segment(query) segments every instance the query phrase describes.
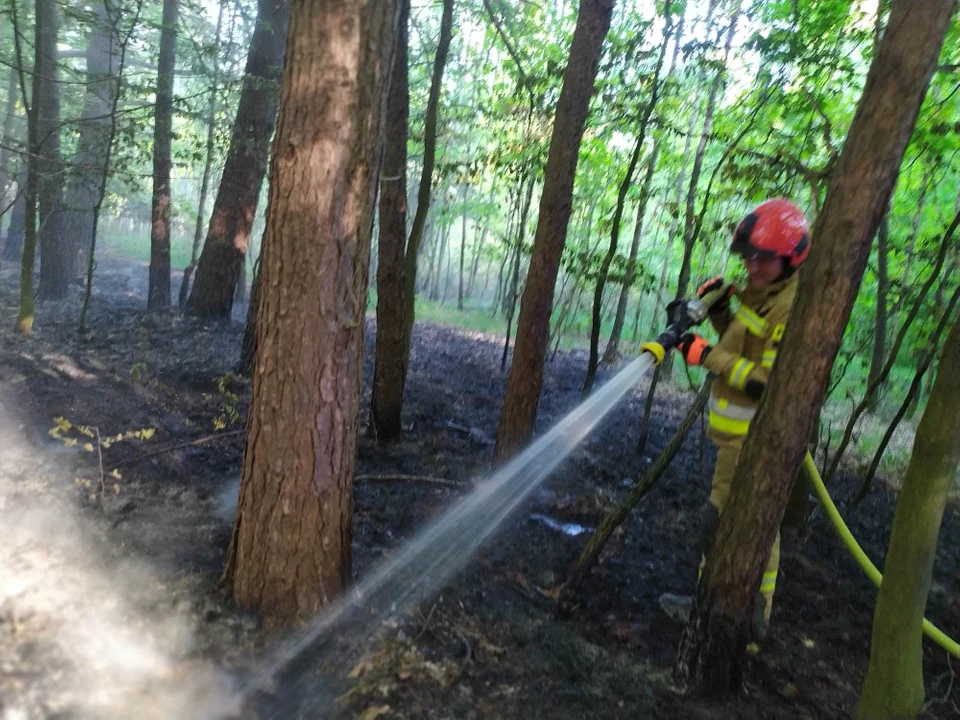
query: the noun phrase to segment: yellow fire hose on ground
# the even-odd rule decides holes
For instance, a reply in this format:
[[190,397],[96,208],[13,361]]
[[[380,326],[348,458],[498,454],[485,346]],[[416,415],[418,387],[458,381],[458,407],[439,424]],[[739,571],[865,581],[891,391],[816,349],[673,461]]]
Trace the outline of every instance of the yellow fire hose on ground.
[[[874,584],[879,588],[882,581],[882,575],[860,546],[845,523],[825,487],[811,455],[808,451],[804,460],[804,467],[817,493],[820,502],[835,528],[848,550]],[[923,623],[923,633],[953,656],[960,658],[960,644],[948,636],[930,622],[924,618]]]

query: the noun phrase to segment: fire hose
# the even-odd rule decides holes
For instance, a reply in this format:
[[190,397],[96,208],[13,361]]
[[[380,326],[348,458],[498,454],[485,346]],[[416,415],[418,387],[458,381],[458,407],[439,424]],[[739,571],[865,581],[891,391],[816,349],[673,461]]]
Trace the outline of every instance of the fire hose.
[[[668,326],[654,341],[641,345],[641,350],[651,353],[658,365],[664,358],[666,353],[680,343],[682,337],[690,327],[700,324],[707,317],[710,307],[727,293],[721,288],[696,299],[674,301],[667,305]],[[808,450],[803,461],[803,467],[815,489],[819,501],[847,550],[873,583],[879,588],[882,581],[882,575],[861,547],[844,521],[826,488],[811,455]],[[924,618],[923,623],[923,633],[953,656],[960,658],[960,644]]]

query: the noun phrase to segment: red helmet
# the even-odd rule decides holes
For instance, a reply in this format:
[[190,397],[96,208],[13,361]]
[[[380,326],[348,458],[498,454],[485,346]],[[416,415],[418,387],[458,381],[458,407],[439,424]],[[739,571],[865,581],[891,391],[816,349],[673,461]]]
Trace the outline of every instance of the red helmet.
[[803,263],[809,253],[809,227],[803,212],[794,204],[784,199],[772,199],[759,205],[742,219],[735,231],[730,251],[746,258],[753,257],[770,257],[779,256],[789,259],[791,267],[795,268]]

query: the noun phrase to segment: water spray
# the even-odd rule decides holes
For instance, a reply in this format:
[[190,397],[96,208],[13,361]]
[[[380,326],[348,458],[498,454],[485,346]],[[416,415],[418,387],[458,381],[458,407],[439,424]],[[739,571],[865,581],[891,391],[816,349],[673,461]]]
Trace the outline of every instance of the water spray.
[[[242,684],[238,693],[244,698],[278,684],[287,689],[278,677],[308,651],[324,653],[326,648],[336,644],[336,659],[340,670],[351,665],[354,654],[367,647],[388,628],[395,628],[400,617],[439,591],[534,490],[543,482],[652,367],[660,363],[667,352],[678,344],[686,330],[706,319],[709,307],[725,294],[724,288],[699,299],[675,301],[667,305],[668,326],[654,341],[642,344],[639,356],[528,447],[426,527],[367,574],[296,637],[277,648]],[[271,717],[290,717],[288,707]],[[317,717],[318,708],[314,704],[311,716]],[[326,687],[323,695],[335,697]],[[343,647],[353,639],[354,647]],[[326,714],[335,714],[331,707]]]

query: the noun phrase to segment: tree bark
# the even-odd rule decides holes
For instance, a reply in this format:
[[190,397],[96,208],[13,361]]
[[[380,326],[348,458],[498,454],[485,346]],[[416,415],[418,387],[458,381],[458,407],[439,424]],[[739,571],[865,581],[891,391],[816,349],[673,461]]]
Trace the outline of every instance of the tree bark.
[[404,367],[409,367],[410,348],[415,317],[415,296],[418,255],[429,211],[436,155],[438,114],[443,74],[447,59],[452,35],[453,21],[453,0],[443,0],[440,34],[434,62],[430,89],[424,123],[424,156],[417,201],[417,207],[404,256],[405,294]]
[[[889,210],[881,221],[877,236],[877,258],[878,262],[877,281],[877,292],[875,316],[874,339],[871,358],[871,363],[868,375],[868,385],[876,385],[879,392],[879,384],[878,380],[886,357],[886,338],[889,277],[888,278],[887,262],[889,227]],[[875,408],[878,391],[869,405],[871,409]]]
[[262,250],[254,266],[254,271],[251,291],[241,348],[240,357],[237,368],[240,375],[247,377],[251,377],[255,368],[257,339],[257,316],[261,291]]
[[71,276],[77,276],[86,268],[88,253],[93,241],[93,210],[98,198],[106,154],[107,139],[111,128],[111,110],[118,85],[116,81],[119,44],[116,27],[122,9],[114,6],[113,0],[100,0],[94,4],[94,22],[86,50],[86,86],[76,154],[66,194],[64,225],[67,241]]
[[740,456],[730,498],[721,518],[696,594],[689,622],[683,633],[676,667],[677,683],[708,695],[728,695],[740,689],[750,611],[770,549],[777,533],[836,357],[877,228],[889,201],[901,162],[955,6],[954,0],[920,3],[898,0],[893,5],[889,25],[870,68],[863,93],[812,236],[819,239],[800,278],[800,286],[776,365]]
[[148,310],[168,308],[171,300],[170,218],[171,214],[171,193],[170,189],[172,124],[173,116],[173,93],[179,0],[163,0],[163,6],[157,81],[154,134],[153,183],[151,222],[151,251],[149,273]]
[[351,578],[351,499],[358,430],[367,274],[388,78],[399,19],[395,0],[293,0],[271,175],[258,319],[257,355],[238,509],[224,577],[240,606],[263,613],[268,624],[308,619],[342,592]]
[[259,0],[256,25],[246,63],[243,85],[229,148],[203,248],[197,268],[197,275],[187,303],[187,314],[230,322],[237,284],[243,269],[251,231],[257,210],[261,186],[266,170],[279,99],[278,84],[282,69],[290,14],[289,0]]
[[496,455],[502,456],[511,454],[532,435],[540,393],[556,279],[568,229],[579,150],[595,82],[601,51],[612,17],[614,0],[582,0],[558,103],[545,173],[537,228],[519,317],[516,344],[497,436]]
[[874,617],[869,666],[857,715],[860,720],[913,718],[921,713],[924,703],[922,626],[944,508],[960,462],[960,365],[960,323],[954,323],[946,344],[932,395],[917,429],[909,466],[900,490]]
[[186,307],[192,276],[197,264],[203,238],[206,207],[209,191],[209,183],[212,167],[215,143],[216,117],[218,104],[220,40],[226,2],[220,1],[215,36],[215,47],[207,115],[207,129],[204,167],[202,175],[195,228],[190,261],[183,274],[178,299],[178,307],[182,310]]
[[399,0],[401,16],[389,95],[385,131],[386,141],[381,182],[377,279],[377,321],[375,363],[371,404],[371,426],[374,434],[379,441],[394,441],[402,432],[401,417],[406,371],[404,360],[404,252],[406,240],[407,142],[409,106],[408,75],[408,26],[411,0]]
[[37,0],[36,9],[41,49],[35,69],[40,78],[39,93],[32,99],[37,117],[37,133],[41,158],[38,165],[39,174],[39,219],[38,236],[40,247],[40,271],[38,297],[42,300],[61,300],[67,297],[69,288],[70,272],[73,267],[64,231],[63,179],[61,158],[60,125],[61,108],[59,74],[56,58],[59,27],[59,9],[56,0]]
[[626,265],[624,278],[619,296],[613,325],[610,338],[601,361],[604,365],[614,363],[620,357],[619,346],[625,321],[630,290],[635,282],[637,258],[640,243],[643,233],[644,217],[649,199],[653,177],[659,152],[659,144],[654,144],[648,163],[638,202],[634,232]]

